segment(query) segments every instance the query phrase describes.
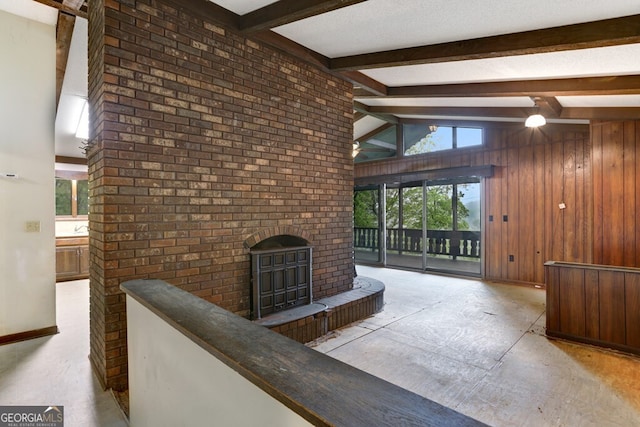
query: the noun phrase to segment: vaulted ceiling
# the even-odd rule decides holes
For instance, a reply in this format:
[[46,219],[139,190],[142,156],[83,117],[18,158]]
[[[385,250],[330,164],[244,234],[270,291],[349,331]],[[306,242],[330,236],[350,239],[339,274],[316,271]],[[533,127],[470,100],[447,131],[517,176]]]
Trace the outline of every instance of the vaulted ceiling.
[[505,2],[490,0],[370,0],[366,1],[342,0],[313,1],[291,0],[214,0],[209,3],[200,1],[178,2],[253,37],[258,38],[340,75],[354,84],[356,119],[354,134],[355,139],[389,122],[410,119],[523,121],[531,112],[535,102],[550,122],[587,124],[590,119],[640,118],[640,0],[576,0],[559,2],[555,0],[512,0]]
[[[505,2],[490,0],[320,0],[164,0],[217,23],[269,44],[338,75],[354,84],[354,140],[387,124],[409,119],[523,121],[531,112],[535,103],[550,122],[583,124],[592,119],[640,119],[640,0],[535,0],[512,0]],[[65,45],[68,53],[71,23],[75,16],[86,17],[86,3],[82,0],[32,0],[59,9],[57,28],[59,77],[64,75]]]

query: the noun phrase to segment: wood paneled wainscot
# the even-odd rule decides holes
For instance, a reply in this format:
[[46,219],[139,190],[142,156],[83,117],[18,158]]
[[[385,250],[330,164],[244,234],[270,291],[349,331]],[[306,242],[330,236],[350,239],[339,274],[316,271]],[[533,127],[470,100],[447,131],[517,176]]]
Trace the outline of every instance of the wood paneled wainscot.
[[56,238],[56,281],[60,281],[84,279],[89,277],[89,256],[88,237],[67,237],[63,238]]
[[600,265],[560,262],[546,262],[545,267],[546,271],[547,335],[620,350],[640,355],[640,269]]

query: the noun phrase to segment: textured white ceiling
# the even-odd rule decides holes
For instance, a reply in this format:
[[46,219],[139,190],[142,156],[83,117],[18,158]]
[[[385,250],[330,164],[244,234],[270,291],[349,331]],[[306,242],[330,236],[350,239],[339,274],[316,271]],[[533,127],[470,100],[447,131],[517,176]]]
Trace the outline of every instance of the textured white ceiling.
[[[273,31],[328,57],[334,57],[446,42],[612,18],[640,13],[640,0],[512,0],[508,1],[486,0],[370,0],[279,27]],[[640,74],[640,44],[595,49],[466,61],[364,70],[365,74],[388,86],[424,85],[593,76]],[[86,37],[86,20],[77,27],[84,35],[74,35],[67,73],[63,87],[59,115],[68,117],[78,100],[86,96],[86,42],[77,42],[76,37]],[[358,101],[374,106],[446,106],[527,107],[533,102],[527,98],[512,98],[362,99]],[[32,0],[0,0],[0,10],[52,25],[57,22],[57,10]],[[564,107],[587,107],[640,106],[640,95],[599,96],[557,97]],[[237,14],[242,15],[275,2],[275,0],[209,0]],[[383,121],[369,116],[355,123],[354,134],[356,138],[382,125]],[[76,156],[77,144],[71,139],[57,135],[57,140],[66,142],[58,154]],[[469,120],[497,120],[493,118],[468,117]],[[449,119],[445,116],[429,116],[434,118]],[[563,121],[582,124],[587,121]],[[404,118],[419,118],[415,116],[398,116]],[[520,121],[516,119],[499,119],[506,121]]]
[[[640,0],[535,0],[513,0],[507,1],[485,0],[369,0],[354,5],[278,27],[274,31],[329,58],[461,40],[600,20],[631,15],[640,13]],[[544,79],[640,74],[640,44],[519,56],[362,70],[361,72],[389,87]],[[477,98],[403,99],[361,98],[356,100],[370,106],[424,106],[463,107],[474,106],[517,107],[533,105],[529,98]],[[563,106],[640,106],[637,97],[601,97],[583,96],[558,98]],[[263,0],[250,0],[238,1],[227,0],[215,2],[242,14],[271,2]],[[354,130],[356,137],[365,132],[357,122]]]
[[386,122],[380,119],[376,118],[372,116],[366,116],[359,120],[354,123],[354,140],[359,138],[380,127],[384,125]]
[[636,74],[640,72],[640,44],[627,45],[570,51],[474,60],[364,70],[363,73],[388,86],[485,82],[512,80],[542,79]]
[[507,1],[485,0],[435,0],[431,1],[417,0],[369,0],[354,5],[278,27],[274,31],[328,57],[334,57],[475,38],[592,21],[640,13],[640,2],[636,0],[511,0]]
[[63,83],[62,92],[71,95],[77,95],[86,98],[88,93],[88,58],[87,54],[88,48],[88,20],[79,17],[75,22],[68,59],[68,65]]
[[227,9],[239,15],[243,15],[260,8],[270,4],[276,2],[276,0],[209,0],[214,3]]
[[602,96],[591,96],[587,97],[583,96],[560,96],[556,97],[563,107],[640,107],[640,95],[604,95]]

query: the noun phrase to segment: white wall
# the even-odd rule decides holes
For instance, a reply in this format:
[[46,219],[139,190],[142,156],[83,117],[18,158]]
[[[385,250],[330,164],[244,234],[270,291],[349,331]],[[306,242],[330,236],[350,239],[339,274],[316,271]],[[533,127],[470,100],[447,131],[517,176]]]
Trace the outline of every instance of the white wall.
[[130,424],[137,427],[152,426],[216,426],[253,427],[257,425],[287,427],[312,425],[310,423],[243,377],[238,373],[210,354],[131,297],[127,296],[127,339],[128,343]]
[[[0,336],[35,330],[55,326],[55,253],[54,220],[55,214],[54,179],[55,64],[55,27],[0,11],[0,173],[16,173],[17,179],[0,178]],[[26,221],[40,222],[40,232],[26,232]]]

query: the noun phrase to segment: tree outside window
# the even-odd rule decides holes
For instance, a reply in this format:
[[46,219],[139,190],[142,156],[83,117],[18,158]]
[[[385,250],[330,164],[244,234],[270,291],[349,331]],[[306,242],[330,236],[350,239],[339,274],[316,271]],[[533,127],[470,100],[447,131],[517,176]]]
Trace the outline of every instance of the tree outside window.
[[88,180],[76,180],[56,178],[55,186],[56,216],[60,216],[75,217],[88,215],[89,206],[88,187]]

